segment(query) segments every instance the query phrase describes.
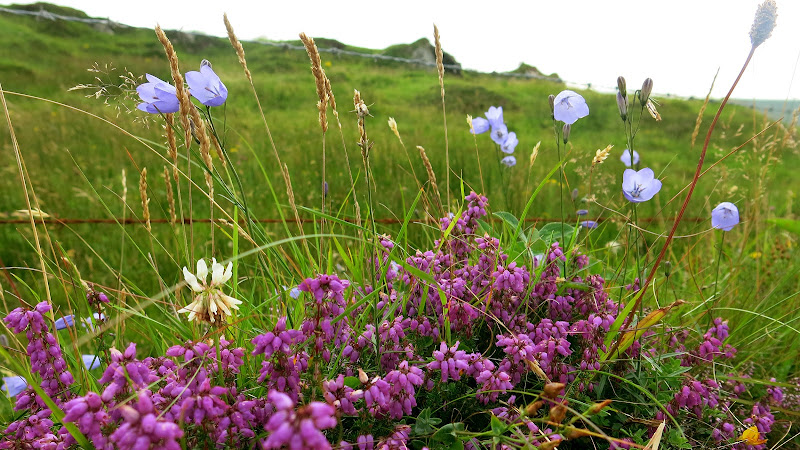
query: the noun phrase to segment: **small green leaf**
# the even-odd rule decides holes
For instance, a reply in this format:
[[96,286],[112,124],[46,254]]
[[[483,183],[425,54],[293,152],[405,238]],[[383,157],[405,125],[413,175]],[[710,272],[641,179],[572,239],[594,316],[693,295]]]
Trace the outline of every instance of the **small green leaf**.
[[491,422],[492,436],[502,436],[507,431],[508,427],[506,424],[502,423],[498,417],[493,414],[491,418]]
[[512,214],[508,212],[504,211],[494,212],[493,215],[500,218],[509,225],[512,229],[516,229],[520,221]]
[[455,448],[463,448],[463,444],[459,447],[457,445],[457,443],[461,443],[456,433],[465,429],[463,423],[451,423],[445,425],[438,430],[431,438],[432,442],[440,443],[444,445],[437,445],[431,448],[450,448],[457,449]]
[[491,235],[489,236],[497,237],[494,232],[494,231],[490,225],[485,221],[479,219],[477,222],[480,230],[480,235],[487,234]]
[[441,419],[435,417],[431,417],[431,412],[430,408],[426,408],[419,413],[413,429],[415,435],[425,435],[429,434],[433,431],[435,426],[441,423]]
[[575,227],[569,224],[558,222],[550,223],[543,226],[539,231],[539,236],[548,246],[554,242],[560,242],[562,248],[566,248],[568,243],[562,242],[562,229],[563,231],[564,240],[568,240],[572,237]]
[[358,377],[350,376],[344,378],[344,384],[349,387],[353,389],[358,389],[361,385],[361,383]]

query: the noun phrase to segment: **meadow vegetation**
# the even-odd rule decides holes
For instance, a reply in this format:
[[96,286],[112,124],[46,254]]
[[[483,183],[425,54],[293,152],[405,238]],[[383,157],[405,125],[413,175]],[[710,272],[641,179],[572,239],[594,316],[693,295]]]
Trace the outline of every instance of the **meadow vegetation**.
[[[658,99],[658,80],[620,80],[617,96],[570,88],[560,83],[470,72],[446,73],[437,30],[434,40],[440,66],[432,68],[319,52],[313,39],[300,35],[308,52],[238,41],[229,26],[230,39],[121,27],[108,28],[0,14],[0,76],[9,125],[0,129],[0,221],[0,281],[5,321],[2,369],[11,396],[0,401],[3,447],[94,448],[418,448],[797,448],[795,424],[800,404],[798,307],[800,261],[795,250],[800,226],[793,211],[798,161],[796,115],[774,121],[742,106],[727,105],[709,132],[719,101]],[[166,101],[150,114],[140,110],[136,87],[148,83]],[[751,34],[754,49],[762,44],[773,1],[764,1]],[[738,223],[720,226],[723,201],[736,206]],[[639,160],[629,171],[621,159],[625,148],[636,149]],[[587,114],[565,115],[559,108],[588,104]],[[180,97],[184,77],[193,96]],[[519,143],[503,139],[512,130]],[[696,176],[700,154],[706,162]]]

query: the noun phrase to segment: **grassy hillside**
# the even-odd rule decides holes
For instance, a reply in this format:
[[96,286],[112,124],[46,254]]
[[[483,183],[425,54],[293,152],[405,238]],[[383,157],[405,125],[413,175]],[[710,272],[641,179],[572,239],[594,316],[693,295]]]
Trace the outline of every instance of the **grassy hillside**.
[[[0,48],[0,80],[5,90],[58,101],[99,116],[144,139],[162,145],[161,129],[153,117],[134,109],[136,96],[113,87],[127,71],[137,78],[149,73],[169,80],[168,64],[152,30],[102,26],[0,14],[0,34],[5,45]],[[566,88],[556,83],[465,72],[445,75],[448,135],[452,173],[450,190],[472,189],[487,193],[495,209],[520,213],[530,191],[557,162],[547,96]],[[7,97],[18,139],[43,210],[59,218],[106,218],[123,215],[121,175],[126,169],[129,210],[124,215],[140,214],[137,190],[139,168],[149,168],[153,218],[168,218],[165,186],[160,175],[164,161],[118,129],[89,116],[53,103],[11,95]],[[354,114],[350,114],[353,88],[361,92],[371,112],[366,128],[373,142],[372,161],[379,197],[375,217],[395,218],[414,197],[417,186],[405,152],[386,124],[389,116],[396,119],[415,172],[424,184],[425,172],[415,148],[418,144],[426,148],[443,193],[445,189],[445,139],[436,69],[341,55],[322,53],[323,64],[333,86],[344,127],[344,140],[359,190],[364,191]],[[314,82],[305,52],[245,42],[248,62],[277,147],[291,174],[298,205],[318,205],[322,158]],[[278,208],[285,207],[286,195],[249,86],[227,39],[167,32],[178,53],[183,71],[197,70],[201,59],[209,59],[231,93],[225,108],[214,112],[227,125],[226,142],[257,217],[278,218]],[[565,192],[578,188],[578,199],[591,196],[612,208],[621,204],[618,185],[623,167],[618,158],[626,144],[613,96],[585,91],[592,114],[574,125],[569,145],[568,181]],[[724,170],[716,170],[703,179],[688,215],[706,217],[710,202],[747,197],[751,187],[764,196],[765,208],[778,216],[787,213],[791,193],[800,190],[800,181],[791,174],[798,159],[796,151],[766,156],[764,139],[732,156]],[[636,143],[644,163],[665,180],[663,195],[638,210],[642,217],[652,216],[691,179],[699,146],[690,146],[700,101],[663,100],[658,107],[664,121],[654,122],[645,112]],[[520,142],[515,154],[520,164],[509,169],[498,164],[497,151],[487,135],[477,136],[477,147],[464,119],[468,115],[479,116],[492,105],[503,106],[509,129],[516,132]],[[727,109],[713,141],[710,164],[766,125],[763,120],[740,106]],[[0,130],[1,155],[0,211],[5,217],[25,207],[7,129]],[[350,184],[340,136],[330,115],[331,127],[326,140],[331,204],[339,205],[347,199]],[[33,264],[19,225],[1,225],[2,259],[7,266]],[[558,183],[549,183],[535,202],[531,216],[559,218]],[[108,84],[107,98],[86,98],[93,90],[69,91],[75,85],[96,83],[95,75]],[[589,168],[596,149],[615,144],[611,158],[590,175]],[[75,232],[85,237],[89,232],[118,245],[119,236],[109,237],[96,226],[76,225]],[[195,195],[195,216],[208,217],[208,206],[199,194]],[[66,243],[75,239],[71,230],[55,227],[53,233]],[[541,140],[541,149],[533,167],[529,165],[530,150]],[[719,192],[720,180],[727,186],[741,186],[739,193]],[[760,175],[765,163],[771,166],[769,179]],[[91,67],[110,68],[107,73],[86,72]],[[267,180],[274,186],[280,205],[274,202]],[[717,104],[709,105],[703,129]],[[677,206],[673,204],[664,211],[669,217]],[[639,80],[628,80],[632,91]],[[389,50],[401,55],[398,45]],[[202,185],[199,168],[195,180]]]

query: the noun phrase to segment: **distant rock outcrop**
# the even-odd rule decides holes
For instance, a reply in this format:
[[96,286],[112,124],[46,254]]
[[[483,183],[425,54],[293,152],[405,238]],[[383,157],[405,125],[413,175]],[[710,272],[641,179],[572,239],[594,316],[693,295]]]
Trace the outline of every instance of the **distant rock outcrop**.
[[523,62],[522,62],[518,68],[508,73],[519,74],[536,78],[545,78],[549,79],[560,80],[560,76],[556,73],[552,73],[548,75],[543,74],[537,67],[529,65]]
[[[435,64],[436,60],[435,53],[435,48],[427,38],[422,38],[410,44],[399,44],[388,47],[381,53],[385,55],[407,59],[421,61],[428,64]],[[443,51],[443,63],[447,71],[454,73],[460,73],[461,69],[461,64],[449,53]]]

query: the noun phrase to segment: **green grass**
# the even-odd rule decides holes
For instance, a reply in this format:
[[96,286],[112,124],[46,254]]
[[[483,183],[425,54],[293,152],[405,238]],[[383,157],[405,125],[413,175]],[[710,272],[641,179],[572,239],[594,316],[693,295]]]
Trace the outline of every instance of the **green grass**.
[[[602,273],[612,298],[630,302],[633,294],[623,288],[634,280],[638,265],[646,276],[684,196],[678,194],[692,179],[706,127],[718,104],[709,103],[696,145],[691,142],[701,101],[665,100],[659,104],[660,123],[632,108],[640,126],[635,147],[665,185],[660,194],[637,208],[644,232],[634,246],[635,229],[627,224],[631,210],[619,191],[625,135],[613,95],[584,91],[591,114],[574,125],[566,151],[566,182],[561,187],[555,170],[558,160],[547,96],[566,88],[557,83],[472,73],[445,74],[448,133],[445,137],[437,75],[433,69],[323,53],[323,65],[331,81],[343,123],[342,137],[330,112],[326,138],[328,195],[325,213],[319,212],[323,140],[318,123],[314,81],[305,52],[246,42],[247,58],[277,149],[290,174],[301,217],[327,219],[324,229],[317,223],[305,225],[306,243],[295,225],[282,178],[249,85],[227,40],[168,32],[185,71],[196,70],[201,59],[209,59],[231,93],[225,107],[212,111],[244,189],[241,193],[215,155],[215,198],[224,213],[240,218],[287,218],[286,222],[242,227],[255,243],[228,226],[217,226],[212,237],[208,223],[187,227],[153,224],[152,234],[139,224],[51,224],[38,227],[54,302],[62,311],[87,312],[81,280],[97,283],[115,299],[109,307],[119,320],[108,342],[79,342],[74,348],[122,348],[130,341],[139,341],[141,354],[160,354],[172,343],[203,339],[200,329],[175,316],[174,309],[191,301],[187,289],[171,290],[182,278],[180,267],[192,267],[198,258],[236,259],[234,296],[245,300],[238,321],[227,331],[239,346],[273,325],[278,310],[296,322],[304,318],[303,304],[278,291],[316,273],[337,273],[361,286],[371,276],[369,206],[351,94],[357,88],[370,108],[365,127],[374,146],[369,156],[374,178],[374,218],[399,218],[400,224],[375,224],[375,232],[391,234],[398,243],[392,256],[400,262],[419,249],[429,249],[441,233],[426,217],[461,212],[463,195],[471,190],[486,193],[497,220],[479,231],[497,236],[511,258],[529,267],[550,236],[560,235],[560,225],[515,226],[520,215],[560,221],[560,193],[564,192],[566,223],[576,223],[575,210],[587,208],[591,219],[608,219],[596,230],[575,229],[575,248],[589,253],[592,273]],[[150,73],[168,81],[168,64],[152,30],[121,28],[109,34],[85,24],[45,21],[2,14],[0,32],[8,45],[0,47],[0,76],[17,139],[42,210],[57,218],[140,218],[139,171],[147,167],[151,217],[169,218],[163,167],[167,164],[161,118],[132,110],[137,101],[129,97],[85,98],[91,91],[68,90],[97,76],[112,85],[121,83],[118,75]],[[795,221],[778,228],[769,218],[795,218],[792,203],[800,184],[793,170],[799,162],[795,129],[777,125],[710,170],[699,182],[686,217],[702,219],[683,223],[644,303],[647,311],[684,299],[687,304],[670,312],[664,322],[701,336],[714,314],[731,323],[730,343],[740,349],[734,365],[715,367],[720,376],[750,374],[756,381],[775,376],[781,382],[798,373],[800,314],[794,306],[800,287]],[[32,304],[45,296],[29,224],[0,224],[0,283],[8,309],[17,306],[17,296]],[[706,169],[770,124],[743,106],[727,106],[709,146]],[[506,123],[519,137],[516,168],[502,168],[489,136],[469,134],[465,116],[481,116],[491,105],[503,106]],[[0,218],[7,219],[26,205],[7,126],[0,127]],[[649,394],[661,382],[647,378],[662,370],[677,387],[680,368],[674,359],[660,369],[626,377],[624,398],[648,406],[669,400],[670,390]],[[191,199],[194,218],[210,217],[201,164],[194,153],[191,179],[198,187],[189,196],[187,180],[181,178],[180,197],[187,216]],[[738,203],[744,222],[727,234],[720,254],[721,232],[710,230],[709,211],[722,200]],[[424,205],[434,203],[416,145],[426,148],[445,204],[442,212]],[[354,177],[364,228],[343,221],[355,214],[349,172]],[[356,324],[363,330],[378,293],[361,298],[366,307]],[[594,151],[615,144],[609,159],[592,169]],[[409,156],[386,124],[394,116]],[[250,360],[240,378],[252,381],[259,367]],[[446,182],[445,141],[450,148],[450,186]],[[117,69],[107,74],[85,71],[108,64]],[[529,165],[530,150],[542,141],[535,164]],[[402,46],[393,46],[388,53],[404,55]],[[614,240],[623,244],[618,253],[608,244]],[[187,168],[185,152],[179,167]]]
[[[119,113],[114,97],[105,106],[101,100],[83,97],[90,91],[67,91],[97,75],[116,85],[124,68],[137,76],[150,73],[169,80],[168,67],[162,49],[151,30],[117,27],[111,35],[85,24],[0,15],[0,30],[7,45],[0,48],[0,81],[6,90],[58,101],[95,114],[152,143],[155,153],[107,123],[49,102],[7,95],[15,130],[43,211],[60,218],[102,218],[142,216],[137,186],[139,169],[147,166],[152,217],[168,218],[165,186],[161,174],[165,152],[158,119],[135,110]],[[450,189],[456,199],[462,188],[487,193],[495,211],[506,210],[519,216],[532,190],[557,161],[547,97],[565,88],[556,83],[465,72],[460,75],[445,74],[448,133],[452,172]],[[385,123],[394,116],[420,182],[427,182],[415,146],[425,146],[445,198],[445,146],[438,81],[434,69],[322,53],[323,63],[337,96],[351,168],[362,197],[365,187],[350,96],[357,88],[369,105],[368,135],[375,144],[371,154],[377,193],[375,217],[402,217],[418,190],[404,151]],[[791,201],[800,184],[793,169],[799,161],[796,146],[776,143],[784,133],[769,131],[766,138],[748,145],[702,179],[686,216],[704,218],[715,204],[726,200],[753,204],[742,212],[748,224],[734,262],[739,269],[728,274],[736,289],[729,296],[770,303],[798,291],[795,279],[777,288],[765,279],[775,263],[769,252],[794,239],[765,226],[762,218],[791,215]],[[314,81],[304,52],[245,42],[248,63],[281,157],[290,171],[298,205],[318,205],[321,180],[321,136],[317,122]],[[213,112],[227,126],[226,145],[245,186],[245,193],[254,218],[275,218],[288,213],[285,191],[247,82],[227,40],[169,32],[184,71],[196,70],[201,59],[209,59],[231,92],[227,104]],[[578,202],[565,211],[571,222],[574,210],[587,206],[580,199],[592,196],[612,210],[625,207],[618,190],[622,165],[618,159],[626,141],[612,95],[584,91],[592,113],[574,126],[568,148],[566,197],[573,188],[579,189]],[[664,189],[654,201],[640,206],[639,217],[659,217],[649,228],[657,234],[666,228],[680,201],[665,204],[692,179],[700,144],[690,145],[700,101],[665,100],[658,106],[664,121],[654,122],[645,112],[635,145],[646,163],[664,180]],[[54,241],[59,241],[81,271],[103,285],[115,285],[120,270],[145,293],[154,293],[160,286],[144,256],[150,248],[142,226],[89,225],[53,226],[48,230]],[[670,258],[680,267],[670,281],[677,297],[690,298],[709,293],[694,277],[711,278],[716,257],[712,233],[698,240],[679,240]],[[503,106],[509,129],[518,133],[517,166],[510,170],[500,166],[488,135],[476,136],[483,178],[479,176],[475,142],[467,129],[465,115],[480,116],[491,105]],[[765,127],[766,121],[741,106],[728,106],[715,133],[706,167]],[[331,205],[350,204],[350,185],[340,137],[330,114],[331,129],[327,137],[329,197]],[[25,207],[7,129],[0,130],[1,145],[0,212],[5,217]],[[28,225],[2,225],[0,259],[9,267],[37,267]],[[180,249],[180,240],[167,225],[155,224],[155,262],[169,284],[178,280],[180,266],[190,263]],[[620,216],[592,205],[589,215],[617,219],[594,234],[588,245],[604,256],[607,241],[624,238]],[[559,219],[557,176],[533,202],[529,216]],[[208,225],[197,225],[195,253],[210,253]],[[615,144],[610,159],[589,174],[594,150]],[[194,217],[208,217],[208,205],[201,193],[194,192]],[[688,235],[710,228],[708,222],[682,224],[677,234]],[[424,226],[411,226],[410,237],[418,246],[428,238]],[[286,234],[281,225],[265,225],[265,232],[274,240]],[[85,71],[94,65],[114,64],[108,76]],[[543,142],[534,166],[528,166],[529,152],[538,141]],[[754,290],[748,285],[750,270],[765,273]],[[127,172],[127,211],[123,211],[121,173]],[[699,141],[717,104],[709,104]],[[380,225],[378,232],[396,233],[400,226]],[[661,243],[649,234],[646,243],[656,251]],[[195,182],[202,187],[201,169],[193,169]],[[423,209],[417,208],[410,218],[423,219]],[[35,284],[39,279],[23,272],[22,278]],[[122,104],[132,109],[136,102],[129,99]],[[761,251],[760,260],[747,257]],[[227,257],[225,247],[216,252]],[[304,275],[293,269],[292,277]],[[292,220],[287,226],[296,233]],[[343,213],[352,215],[351,205]]]

